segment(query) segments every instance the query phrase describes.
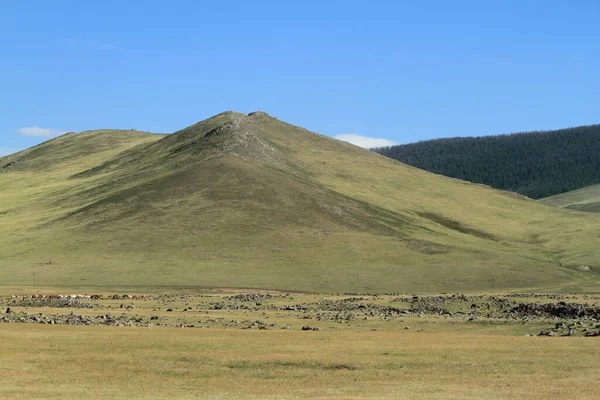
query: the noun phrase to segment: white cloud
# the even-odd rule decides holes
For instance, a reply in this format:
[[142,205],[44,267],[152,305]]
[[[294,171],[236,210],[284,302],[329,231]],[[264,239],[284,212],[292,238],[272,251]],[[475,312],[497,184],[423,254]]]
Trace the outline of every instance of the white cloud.
[[350,143],[360,147],[367,148],[383,147],[388,146],[396,145],[397,143],[393,141],[387,139],[381,138],[375,138],[363,136],[355,134],[340,134],[335,136],[335,140],[336,139]]
[[42,128],[34,126],[35,127],[28,127],[22,128],[17,131],[18,134],[23,136],[38,137],[51,138],[62,135],[67,132],[49,128]]
[[0,157],[2,157],[15,153],[19,151],[19,149],[7,147],[4,147],[0,146]]

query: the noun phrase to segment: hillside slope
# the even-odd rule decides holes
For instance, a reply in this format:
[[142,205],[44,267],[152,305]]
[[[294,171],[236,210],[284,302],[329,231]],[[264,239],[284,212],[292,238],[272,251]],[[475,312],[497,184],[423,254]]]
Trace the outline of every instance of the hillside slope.
[[548,205],[582,211],[600,213],[600,185],[593,185],[584,188],[541,199],[540,201]]
[[65,165],[84,162],[93,163],[97,162],[93,157],[102,157],[99,159],[110,157],[116,153],[138,145],[160,139],[163,136],[134,130],[123,130],[107,129],[103,130],[88,131],[79,133],[71,132],[33,147],[0,159],[0,172],[43,170],[52,169],[56,167],[65,169]]
[[440,139],[376,149],[379,153],[394,159],[428,171],[472,182],[485,184],[500,189],[512,191],[537,199],[600,183],[600,124],[545,132],[534,132],[495,136]]
[[[246,114],[226,112],[164,137],[123,132],[126,145],[105,132],[96,137],[115,144],[90,155],[74,144],[69,153],[87,155],[55,159],[50,169],[24,168],[30,153],[26,151],[1,160],[1,164],[16,162],[15,167],[0,175],[0,269],[5,283],[27,284],[34,272],[39,285],[115,285],[226,286],[318,291],[347,291],[358,290],[387,292],[530,289],[556,290],[596,279],[597,241],[600,217],[546,206],[513,194],[440,176],[405,165],[366,150],[288,124],[261,112]],[[37,162],[48,164],[55,151],[37,156]],[[592,273],[576,271],[580,264],[593,265]],[[46,144],[62,148],[61,138]]]

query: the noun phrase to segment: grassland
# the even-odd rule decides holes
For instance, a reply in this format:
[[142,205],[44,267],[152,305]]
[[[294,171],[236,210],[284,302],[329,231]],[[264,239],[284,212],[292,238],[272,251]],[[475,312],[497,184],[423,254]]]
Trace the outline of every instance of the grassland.
[[227,398],[284,399],[312,398],[317,399],[387,398],[392,399],[504,399],[533,398],[560,399],[564,398],[597,399],[598,347],[594,340],[579,339],[554,340],[522,337],[504,337],[453,333],[425,335],[417,333],[366,332],[358,333],[333,332],[316,335],[303,332],[200,331],[192,333],[176,328],[164,328],[158,332],[134,327],[116,334],[109,329],[96,328],[32,326],[25,328],[13,325],[0,327],[2,356],[0,360],[1,396],[8,399],[87,399],[91,397],[121,399]]
[[[90,315],[121,313],[176,324],[184,320],[213,326],[202,328],[86,326],[49,325],[36,323],[0,323],[0,399],[85,399],[90,398],[137,399],[240,398],[263,399],[444,399],[597,398],[597,372],[600,367],[599,337],[546,337],[524,336],[565,320],[546,317],[520,319],[487,317],[488,309],[482,306],[492,297],[466,297],[445,295],[431,298],[399,296],[342,295],[260,292],[260,306],[255,304],[252,292],[206,290],[201,292],[165,295],[157,294],[143,299],[87,300],[96,304],[92,309],[20,307],[4,296],[0,300],[4,307],[11,305],[12,313],[47,314],[86,313]],[[318,304],[365,305],[354,312],[373,311],[378,305],[410,309],[410,302],[421,310],[424,304],[440,298],[452,299],[441,306],[453,315],[417,311],[404,315],[381,315],[363,319],[322,320],[327,310],[320,310]],[[496,295],[494,299],[507,299],[508,304],[573,302],[587,304],[597,312],[597,296],[574,296],[520,297]],[[226,326],[233,320],[252,322],[259,319],[270,322],[265,328],[240,329],[241,324]],[[482,305],[478,318],[469,321],[472,300]],[[30,294],[38,291],[3,288],[3,292]],[[310,305],[309,311],[289,310],[289,305]],[[320,331],[301,331],[305,324],[322,327]],[[232,307],[215,310],[214,305],[224,303]],[[583,320],[585,324],[599,323],[593,318]],[[136,307],[123,310],[122,303]]]
[[[356,290],[374,292],[504,291],[515,290],[561,291],[597,291],[599,279],[597,238],[600,234],[600,216],[553,208],[513,194],[427,173],[356,147],[283,122],[262,113],[249,115],[224,113],[167,136],[128,131],[95,131],[65,136],[25,152],[1,159],[0,164],[9,165],[0,176],[0,259],[3,284],[28,285],[35,274],[37,285],[159,287],[237,287],[328,292],[346,292]],[[591,265],[591,271],[578,271],[580,265]]]
[[596,213],[600,212],[600,185],[593,185],[584,188],[541,199],[540,201],[548,205],[587,212],[592,212]]

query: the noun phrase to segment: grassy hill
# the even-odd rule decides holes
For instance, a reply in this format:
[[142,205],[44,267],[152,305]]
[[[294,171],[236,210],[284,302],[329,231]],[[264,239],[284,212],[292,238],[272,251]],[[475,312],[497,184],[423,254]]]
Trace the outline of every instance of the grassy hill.
[[540,201],[548,205],[582,211],[600,213],[600,185],[593,185],[584,188],[541,199]]
[[545,132],[533,132],[494,136],[440,139],[376,149],[377,152],[410,165],[436,173],[522,194],[537,199],[600,183],[600,124]]
[[[226,112],[167,136],[130,131],[95,131],[67,135],[0,160],[5,167],[0,175],[0,283],[29,285],[34,273],[38,285],[223,286],[318,291],[359,291],[412,292],[498,290],[592,290],[598,279],[597,237],[600,232],[600,216],[549,207],[517,195],[437,175],[396,162],[378,154],[288,124],[261,112],[246,114]],[[576,270],[581,264],[593,266],[591,273]]]

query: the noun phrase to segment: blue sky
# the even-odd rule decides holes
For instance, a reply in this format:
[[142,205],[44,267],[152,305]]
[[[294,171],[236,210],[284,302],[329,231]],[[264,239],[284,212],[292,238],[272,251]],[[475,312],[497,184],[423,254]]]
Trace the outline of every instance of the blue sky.
[[510,1],[370,1],[284,0],[272,1],[127,1],[7,0],[0,3],[0,154],[25,148],[64,132],[103,128],[133,128],[166,134],[226,110],[247,112],[262,110],[289,122],[331,136],[350,134],[405,143],[439,137],[468,136],[550,129],[600,123],[600,1]]

